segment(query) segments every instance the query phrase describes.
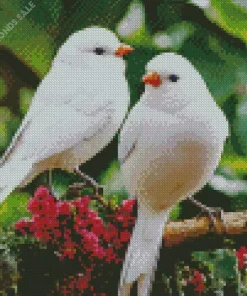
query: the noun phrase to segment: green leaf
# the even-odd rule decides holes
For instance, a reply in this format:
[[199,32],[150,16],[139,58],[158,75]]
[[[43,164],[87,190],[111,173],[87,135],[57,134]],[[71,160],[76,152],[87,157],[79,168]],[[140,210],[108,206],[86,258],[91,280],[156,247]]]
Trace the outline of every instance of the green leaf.
[[118,23],[117,30],[118,34],[127,42],[134,45],[152,45],[152,37],[148,31],[146,26],[145,23],[145,12],[143,4],[139,1],[133,1],[133,2],[128,9],[126,14],[119,24]]
[[6,96],[8,89],[7,90],[7,85],[3,78],[1,76],[0,79],[0,100],[4,98]]
[[169,219],[173,221],[177,220],[179,218],[181,210],[180,205],[181,204],[176,204],[172,209],[170,213]]
[[216,175],[211,179],[210,183],[210,187],[211,186],[216,190],[224,193],[229,196],[234,197],[238,196],[242,194],[246,194],[247,192],[247,182],[243,180],[237,180],[239,179],[231,180],[229,179],[224,176],[220,175]]
[[139,101],[141,95],[144,89],[144,85],[141,81],[141,79],[145,72],[145,68],[147,63],[151,59],[158,53],[160,53],[157,49],[144,46],[146,47],[136,48],[136,49],[128,58],[128,66],[127,77],[130,88],[131,100],[131,105],[132,105],[138,101]]
[[0,107],[0,122],[2,123],[6,123],[6,122],[14,119],[14,115],[13,114],[8,107]]
[[172,47],[174,50],[178,50],[183,44],[185,40],[194,34],[195,30],[196,30],[194,25],[193,24],[189,22],[183,21],[184,22],[180,22],[168,28],[167,33],[170,37],[172,42]]
[[167,29],[168,27],[173,25],[182,21],[184,6],[187,0],[172,1],[168,0],[157,0],[153,1],[147,0],[141,0],[144,4],[146,13],[146,24],[150,32],[156,32],[158,31]]
[[0,228],[4,228],[10,226],[21,218],[26,217],[30,217],[30,214],[27,209],[27,204],[30,197],[30,195],[26,193],[12,193],[0,206]]
[[118,161],[113,161],[109,166],[109,167],[100,177],[100,182],[104,187],[104,195],[111,198],[121,200],[128,197],[128,194],[124,186],[124,184],[121,173]]
[[[80,29],[94,25],[107,27],[111,29],[115,28],[117,22],[119,22],[124,15],[132,0],[119,1],[113,0],[106,0],[102,1],[94,0],[81,0],[76,2],[76,6],[71,0],[64,0],[64,6],[65,8],[63,17],[65,18],[65,25],[61,21],[62,31],[62,37],[66,36],[70,33]],[[65,35],[63,31],[67,32]]]
[[238,105],[237,110],[236,117],[234,123],[234,129],[235,133],[238,138],[238,141],[241,147],[241,150],[245,153],[243,154],[247,155],[247,100],[246,98]]
[[232,35],[241,39],[247,43],[247,9],[243,6],[241,6],[231,0],[221,1],[223,0],[211,0],[212,6],[205,10],[207,16],[213,21],[226,31]]
[[230,168],[237,173],[242,175],[246,175],[247,173],[247,157],[235,155],[223,155],[222,159],[221,160],[221,166],[225,166]]
[[193,35],[196,29],[196,27],[191,23],[186,21],[182,21],[171,26],[165,31],[163,32],[159,32],[154,36],[154,40],[155,44],[158,48],[171,48],[175,51],[179,50],[182,46],[186,39]]
[[1,122],[0,125],[0,150],[4,150],[8,143],[8,132],[7,125],[5,123]]
[[48,0],[36,1],[22,0],[18,0],[15,2],[19,2],[19,6],[23,9],[25,9],[25,7],[28,7],[30,2],[34,4],[33,6],[35,6],[29,14],[28,17],[34,23],[38,26],[41,27],[45,28],[48,33],[54,33],[54,31],[57,27],[59,24],[59,18],[61,14],[62,10],[62,1],[60,0],[53,0],[52,2]]
[[16,122],[16,118],[13,114],[9,109],[8,107],[0,107],[0,150],[1,150],[5,149],[9,142],[12,135],[12,133],[9,129],[9,126],[15,122]]
[[192,38],[186,41],[180,51],[184,55],[193,63],[202,75],[208,86],[213,96],[216,100],[218,104],[222,105],[225,100],[231,95],[236,93],[236,86],[239,79],[239,71],[241,71],[243,75],[247,75],[247,52],[241,48],[236,48],[235,46],[224,40],[219,38],[216,34],[209,32],[198,26],[196,31]]
[[212,270],[214,274],[214,277],[218,279],[220,278],[222,279],[226,279],[231,276],[235,274],[236,272],[235,265],[236,267],[236,257],[234,253],[235,252],[229,252],[228,250],[218,249],[218,250],[211,252],[193,252],[193,257],[197,260],[199,260],[203,262],[203,264],[212,264]]
[[139,1],[133,1],[129,7],[125,15],[118,25],[117,28],[118,33],[122,36],[129,36],[133,34],[134,32],[139,30],[145,23],[145,12],[143,4]]
[[24,115],[26,114],[28,110],[34,94],[35,92],[34,90],[24,87],[22,88],[21,88],[19,92],[20,92],[20,98],[19,102],[20,106],[20,110],[23,116]]
[[136,45],[149,46],[154,46],[154,44],[152,40],[152,37],[149,32],[148,32],[146,27],[144,23],[139,29],[134,31],[131,35],[122,38],[126,41],[125,42],[138,46]]
[[[20,1],[5,1],[0,3],[0,32],[1,44],[14,52],[16,56],[30,67],[42,77],[46,74],[50,66],[51,61],[53,57],[55,45],[53,39],[48,35],[44,26],[42,27],[38,24],[34,23],[30,15],[38,13],[39,11],[38,5],[33,8],[28,15],[24,17],[22,11],[26,6],[28,2]],[[48,22],[45,26],[49,26]]]

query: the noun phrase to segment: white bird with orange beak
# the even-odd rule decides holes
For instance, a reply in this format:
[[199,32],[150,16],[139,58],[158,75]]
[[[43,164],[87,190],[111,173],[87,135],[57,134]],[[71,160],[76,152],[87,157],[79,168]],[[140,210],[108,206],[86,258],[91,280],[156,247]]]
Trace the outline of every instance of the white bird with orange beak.
[[51,69],[39,86],[32,102],[31,106],[13,140],[0,162],[0,203],[18,186],[23,186],[40,173],[48,169],[59,168],[72,172],[80,165],[91,158],[109,143],[119,128],[127,112],[130,98],[128,85],[125,76],[125,63],[122,57],[133,51],[131,47],[120,43],[115,34],[107,29],[96,27],[91,27],[72,34],[60,48],[52,64]]
[[138,296],[147,296],[151,294],[153,280],[162,243],[164,227],[169,218],[169,213],[173,205],[199,191],[211,178],[219,162],[226,138],[228,134],[228,123],[222,111],[218,108],[201,76],[187,59],[174,53],[165,53],[153,58],[147,65],[148,74],[142,78],[147,87],[140,100],[131,111],[121,131],[119,149],[119,155],[124,181],[131,198],[138,198],[138,214],[136,223],[126,255],[119,286],[119,296],[128,296],[135,280],[138,284]]

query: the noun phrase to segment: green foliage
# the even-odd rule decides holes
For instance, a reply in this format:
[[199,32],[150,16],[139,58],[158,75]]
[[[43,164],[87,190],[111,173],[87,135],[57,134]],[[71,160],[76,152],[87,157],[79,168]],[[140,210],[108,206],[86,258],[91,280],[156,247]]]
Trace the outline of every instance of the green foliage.
[[[54,41],[45,29],[51,25],[47,22],[47,18],[53,21],[53,17],[46,14],[46,19],[42,22],[42,26],[38,23],[36,24],[32,18],[36,15],[39,17],[40,13],[41,5],[37,4],[28,15],[24,17],[22,10],[27,11],[25,9],[30,1],[24,1],[19,0],[15,1],[5,1],[1,3],[0,18],[0,27],[3,31],[10,23],[14,24],[13,30],[5,34],[4,38],[1,38],[1,44],[15,53],[19,59],[23,61],[28,67],[32,67],[34,71],[38,73],[41,77],[48,71],[54,51]],[[21,19],[17,18],[19,14]],[[15,23],[12,21],[15,20]]]
[[229,0],[225,1],[217,0],[212,0],[212,5],[208,12],[209,17],[214,21],[221,27],[229,33],[241,39],[246,42],[247,40],[247,12],[245,4],[244,6],[244,1]]
[[34,94],[34,90],[29,89],[24,87],[20,89],[20,110],[22,115],[25,115],[27,112],[31,102]]
[[27,203],[30,197],[30,195],[26,193],[12,193],[9,197],[9,198],[4,201],[0,206],[0,228],[6,228],[10,226],[15,222],[21,217],[30,217],[30,214],[27,210]]
[[0,77],[0,100],[4,98],[3,97],[7,94],[7,87],[6,82],[3,80],[4,79]]
[[234,250],[223,249],[219,249],[219,250],[208,252],[195,252],[193,253],[193,257],[197,260],[201,261],[208,264],[213,268],[212,271],[213,273],[215,278],[219,278],[226,279],[233,275],[235,273],[236,259],[236,258]]

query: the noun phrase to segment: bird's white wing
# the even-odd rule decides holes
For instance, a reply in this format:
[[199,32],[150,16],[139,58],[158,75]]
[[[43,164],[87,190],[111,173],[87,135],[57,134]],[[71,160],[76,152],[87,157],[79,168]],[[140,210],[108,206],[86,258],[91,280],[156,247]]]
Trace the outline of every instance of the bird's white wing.
[[30,124],[32,118],[46,107],[51,104],[55,104],[58,102],[53,98],[57,95],[55,94],[60,95],[61,99],[63,92],[62,94],[63,88],[60,86],[67,86],[67,89],[70,89],[66,83],[61,83],[59,88],[58,82],[62,74],[63,76],[63,71],[59,71],[55,68],[46,75],[38,87],[37,91],[32,100],[30,107],[21,124],[17,130],[11,141],[9,146],[5,152],[2,156],[0,160],[0,166],[4,165],[4,164],[14,150],[19,141],[27,128]]
[[[70,118],[74,115],[78,121],[84,121],[82,126],[80,126],[82,134],[87,133],[92,130],[92,135],[98,129],[97,122],[102,114],[102,125],[109,116],[100,112],[105,104],[105,101],[98,96],[95,100],[95,95],[86,88],[86,86],[79,83],[74,85],[73,82],[77,80],[73,77],[73,73],[69,75],[65,75],[67,72],[55,67],[48,73],[39,86],[28,111],[21,124],[14,136],[9,146],[0,160],[0,166],[3,166],[15,150],[17,146],[20,147],[20,142],[24,143],[23,140],[23,136],[34,143],[40,137],[39,133],[45,128],[50,128],[50,134],[52,129],[56,129],[57,133],[54,131],[53,133],[58,135],[59,125],[61,130],[59,132],[61,134],[68,132],[69,122],[66,127],[62,127],[63,122]],[[69,106],[74,107],[74,109],[68,110]],[[48,127],[49,122],[51,119],[55,122],[50,122],[50,127]],[[64,119],[61,114],[66,112]],[[58,83],[58,81],[64,81],[64,83]],[[72,129],[72,121],[69,120]],[[34,131],[34,125],[38,129]],[[95,122],[90,126],[91,121]],[[47,134],[44,132],[43,137]],[[48,117],[52,115],[52,119]],[[56,128],[53,124],[57,124]],[[83,118],[78,119],[78,116]],[[82,114],[78,115],[80,111]],[[87,138],[88,134],[84,136]],[[28,139],[27,135],[30,135]],[[65,108],[65,112],[63,110]]]
[[138,141],[138,138],[141,132],[142,128],[142,108],[140,103],[139,103],[134,106],[124,124],[120,134],[120,139],[118,149],[118,157],[121,165],[125,163],[125,162],[135,149],[136,146]]
[[31,121],[23,121],[21,125],[18,129],[13,138],[10,144],[2,156],[0,160],[0,167],[3,166],[8,159],[11,154],[15,148],[15,147],[25,130],[28,126],[30,122]]
[[[7,151],[3,159],[3,163],[14,152],[19,160],[23,159],[32,158],[34,162],[44,159],[71,147],[77,144],[81,141],[86,141],[100,133],[111,120],[112,111],[107,104],[101,108],[97,107],[94,112],[90,112],[75,108],[74,105],[61,103],[60,105],[46,106],[41,109],[32,116],[28,116],[24,121],[23,124],[14,138],[12,144]],[[82,96],[80,99],[83,100]]]

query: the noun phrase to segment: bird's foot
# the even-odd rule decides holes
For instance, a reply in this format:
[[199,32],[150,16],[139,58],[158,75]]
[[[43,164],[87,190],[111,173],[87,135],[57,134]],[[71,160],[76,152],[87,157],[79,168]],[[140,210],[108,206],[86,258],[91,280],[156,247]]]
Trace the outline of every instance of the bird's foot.
[[217,230],[217,220],[220,220],[223,227],[223,232],[227,231],[226,230],[226,225],[224,217],[224,212],[222,208],[214,207],[209,207],[200,202],[196,200],[192,197],[188,197],[187,200],[188,200],[197,207],[201,209],[201,214],[199,215],[204,215],[210,218],[210,222],[209,226],[211,230],[212,229]]
[[47,186],[50,193],[50,195],[51,195],[56,198],[58,197],[53,186],[49,184],[48,186]]
[[58,198],[57,193],[56,195],[55,189],[53,185],[52,176],[52,171],[51,169],[47,171],[47,184],[46,186],[50,193],[53,197]]
[[75,169],[74,171],[76,175],[77,175],[82,178],[85,182],[81,183],[76,183],[68,187],[70,188],[78,190],[81,189],[88,187],[92,188],[93,190],[93,194],[97,196],[99,195],[103,195],[103,187],[98,184],[93,178],[82,172],[78,169]]

